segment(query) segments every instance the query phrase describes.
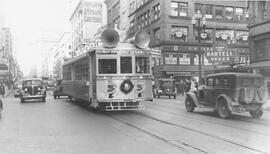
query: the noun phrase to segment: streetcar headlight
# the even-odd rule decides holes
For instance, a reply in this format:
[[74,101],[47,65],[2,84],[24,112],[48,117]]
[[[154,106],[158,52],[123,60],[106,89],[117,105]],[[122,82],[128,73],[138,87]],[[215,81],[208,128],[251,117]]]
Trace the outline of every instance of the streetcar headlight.
[[26,88],[23,90],[26,92],[29,90]]
[[41,91],[41,88],[40,87],[36,90]]

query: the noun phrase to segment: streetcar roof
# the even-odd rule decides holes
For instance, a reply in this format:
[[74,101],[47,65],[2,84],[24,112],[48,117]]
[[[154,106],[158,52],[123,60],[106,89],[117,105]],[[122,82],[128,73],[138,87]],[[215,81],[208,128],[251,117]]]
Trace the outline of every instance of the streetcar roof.
[[117,47],[113,48],[109,48],[102,46],[89,49],[86,53],[83,54],[68,60],[64,61],[64,64],[63,65],[71,64],[75,62],[80,59],[84,58],[85,57],[90,53],[102,51],[114,51],[119,50],[123,51],[132,50],[137,51],[135,50],[139,51],[143,51],[147,52],[151,51],[153,55],[161,55],[161,51],[156,49],[152,49],[148,47],[143,49],[141,49],[135,46],[135,44],[131,43],[118,43]]

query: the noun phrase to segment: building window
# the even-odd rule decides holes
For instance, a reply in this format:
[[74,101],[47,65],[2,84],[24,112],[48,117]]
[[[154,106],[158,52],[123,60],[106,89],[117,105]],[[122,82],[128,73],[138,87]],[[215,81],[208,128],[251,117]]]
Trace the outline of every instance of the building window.
[[153,32],[154,36],[154,41],[155,45],[157,42],[158,44],[161,38],[160,32],[160,28],[156,28],[156,30],[155,28]]
[[176,26],[172,26],[171,29],[171,39],[176,41],[185,42],[187,41],[187,36],[188,28],[186,27]]
[[223,6],[215,6],[215,18],[218,19],[223,19]]
[[120,29],[120,16],[116,18],[113,22],[114,28]]
[[182,53],[180,54],[179,55],[179,64],[186,65],[190,65],[190,54],[188,53]]
[[188,12],[188,3],[178,2],[171,2],[171,8],[170,15],[175,16],[187,16]]
[[234,15],[233,12],[234,14],[234,8],[232,7],[226,7],[225,10],[225,18],[229,20],[232,20]]
[[236,20],[240,20],[238,21],[243,20],[244,9],[242,8],[236,8],[236,13],[235,11],[236,16]]
[[234,31],[232,30],[216,30],[216,41],[222,41],[233,40],[234,38]]
[[167,54],[169,55],[165,55],[165,64],[177,64],[177,58],[176,54]]
[[[201,35],[201,40],[207,42],[208,43],[212,43],[213,39],[213,29],[205,29],[205,30]],[[199,38],[198,33],[199,32],[196,32],[195,34],[195,38],[198,42],[198,36]]]
[[199,63],[199,58],[198,54],[194,54],[194,65],[198,65]]
[[195,13],[199,11],[203,12],[204,8],[203,10],[203,4],[200,4],[196,3],[195,6]]
[[267,8],[266,1],[261,1],[261,6],[262,14],[263,20],[267,15]]
[[156,19],[160,18],[160,4],[159,3],[153,7],[153,12],[154,20],[158,20]]
[[248,31],[236,31],[236,41],[242,43],[248,43],[248,35],[249,35]]
[[211,5],[205,5],[205,18],[212,19],[213,17],[213,6]]

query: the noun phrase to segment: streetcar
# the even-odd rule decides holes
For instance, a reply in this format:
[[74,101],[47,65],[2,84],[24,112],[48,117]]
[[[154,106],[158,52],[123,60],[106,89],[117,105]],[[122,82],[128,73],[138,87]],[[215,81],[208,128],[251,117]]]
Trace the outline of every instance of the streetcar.
[[130,40],[119,42],[119,35],[116,30],[108,29],[101,34],[102,46],[97,47],[90,49],[85,53],[77,57],[71,59],[64,62],[63,67],[63,79],[62,84],[63,88],[63,92],[69,96],[73,101],[73,99],[86,102],[87,106],[107,111],[130,110],[139,110],[144,109],[143,101],[153,101],[152,84],[153,77],[152,74],[153,61],[160,57],[161,53],[160,50],[152,49],[148,47],[150,39],[147,33],[140,31],[136,34],[134,41]]

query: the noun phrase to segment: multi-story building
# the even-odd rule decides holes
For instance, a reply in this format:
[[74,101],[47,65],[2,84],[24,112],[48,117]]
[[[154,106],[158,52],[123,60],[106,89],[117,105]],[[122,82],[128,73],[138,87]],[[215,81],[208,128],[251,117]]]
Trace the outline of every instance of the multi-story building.
[[[127,5],[125,0],[108,0],[104,2],[107,4],[108,26],[112,28],[116,27],[121,30],[127,30],[128,37],[133,37],[138,30],[144,30],[151,34],[151,47],[159,47],[162,51],[162,58],[154,63],[160,66],[155,67],[154,71],[156,77],[169,77],[173,76],[179,80],[198,76],[198,54],[200,45],[203,53],[205,53],[202,60],[203,70],[213,69],[213,64],[218,65],[225,59],[230,59],[226,62],[232,63],[232,59],[240,63],[249,63],[249,53],[247,39],[248,38],[246,14],[246,9],[247,3],[244,1],[234,1],[233,3],[226,1],[221,1],[217,2],[211,1],[201,1],[195,0],[189,1],[185,0],[179,1],[151,0],[129,0]],[[207,23],[205,31],[207,34],[206,38],[202,39],[202,44],[198,44],[198,37],[191,23],[191,19],[197,10],[201,10],[203,14],[207,19]],[[125,21],[127,9],[128,11],[129,24]],[[120,28],[129,25],[128,28],[122,29]],[[222,56],[222,53],[229,56]]]
[[57,44],[53,47],[54,59],[53,74],[54,78],[59,79],[63,78],[62,77],[62,65],[64,61],[64,60],[68,59],[72,57],[71,54],[71,33],[69,32],[65,32],[60,38]]
[[[247,1],[234,1],[190,0],[129,0],[128,8],[129,10],[128,14],[129,20],[128,37],[133,37],[138,30],[145,30],[150,34],[151,40],[150,47],[159,47],[162,51],[162,57],[154,62],[156,66],[154,69],[154,73],[155,77],[172,77],[179,81],[198,77],[198,57],[200,50],[202,53],[202,73],[205,77],[205,70],[211,70],[216,66],[234,63],[248,63],[249,59],[248,34],[246,14],[247,10]],[[191,20],[195,13],[200,10],[206,19],[205,33],[204,37],[201,36],[201,43],[198,42],[198,38],[196,30],[193,26]],[[115,4],[119,3],[119,0],[114,3]]]
[[85,45],[89,44],[92,40],[94,35],[98,29],[102,26],[104,22],[103,19],[103,13],[102,15],[103,9],[103,3],[84,0],[80,0],[78,4],[70,18],[71,26],[72,24],[72,44],[73,56],[79,55],[79,54],[83,53]]
[[[108,28],[117,29],[122,32],[124,32],[128,30],[129,26],[129,4],[130,0],[105,0],[105,3],[107,7],[107,22]],[[120,34],[122,35],[126,35],[125,32],[124,34]],[[125,37],[127,36],[122,36]]]
[[249,67],[255,69],[253,70],[257,73],[263,74],[266,78],[267,76],[269,81],[270,77],[270,1],[263,0],[261,1],[249,1],[249,12],[250,16],[249,25],[248,25],[250,37],[249,42],[250,40],[251,59],[251,63]]

